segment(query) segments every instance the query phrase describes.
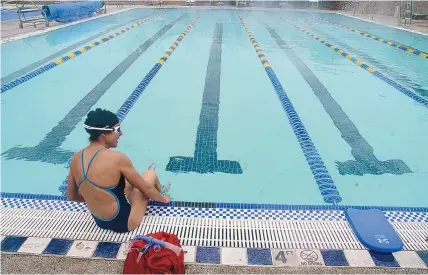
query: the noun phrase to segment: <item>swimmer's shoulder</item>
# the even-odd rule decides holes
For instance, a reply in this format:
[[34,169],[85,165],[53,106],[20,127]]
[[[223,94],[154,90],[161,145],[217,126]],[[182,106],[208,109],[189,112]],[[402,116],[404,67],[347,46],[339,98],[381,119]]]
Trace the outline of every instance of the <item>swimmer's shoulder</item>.
[[73,157],[71,159],[70,163],[70,167],[73,167],[77,160],[80,159],[81,154],[82,150],[77,151],[79,152],[74,153]]
[[122,153],[123,152],[107,149],[105,150],[103,150],[103,152],[104,156],[102,157],[108,158],[108,160],[113,162],[117,164],[125,162],[129,159],[126,154]]
[[[130,161],[127,155],[119,151],[117,151],[109,149],[106,149],[99,152],[99,157],[103,157],[101,158],[110,162],[117,164]],[[81,160],[80,161],[81,156],[81,152],[83,150],[76,152],[72,158],[71,162],[71,166],[77,165],[73,163],[75,163],[80,164]]]

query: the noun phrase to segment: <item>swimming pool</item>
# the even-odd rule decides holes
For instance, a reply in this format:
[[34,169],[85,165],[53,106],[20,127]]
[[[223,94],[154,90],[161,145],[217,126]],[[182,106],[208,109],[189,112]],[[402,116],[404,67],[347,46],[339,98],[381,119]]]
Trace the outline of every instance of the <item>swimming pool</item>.
[[[62,195],[70,156],[87,144],[87,135],[83,128],[84,118],[89,110],[99,107],[117,112],[122,120],[123,135],[117,148],[129,156],[138,170],[142,171],[155,161],[161,182],[172,182],[171,196],[175,201],[259,204],[308,205],[357,205],[415,207],[427,207],[428,179],[428,79],[424,73],[427,67],[428,37],[334,14],[302,12],[199,9],[157,9],[137,8],[40,35],[2,44],[2,192],[15,193]],[[395,41],[407,46],[395,45]]]

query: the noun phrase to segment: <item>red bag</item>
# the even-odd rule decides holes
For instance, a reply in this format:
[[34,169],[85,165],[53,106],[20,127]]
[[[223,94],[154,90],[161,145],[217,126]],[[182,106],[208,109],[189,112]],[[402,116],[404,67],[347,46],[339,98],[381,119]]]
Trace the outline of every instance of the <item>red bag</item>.
[[[124,274],[185,274],[184,255],[184,251],[182,250],[179,256],[169,249],[161,246],[159,251],[159,246],[157,246],[155,252],[155,245],[150,246],[144,253],[144,248],[147,242],[143,240],[138,240],[130,244],[124,266]],[[156,233],[147,235],[159,240],[167,242],[175,245],[181,248],[181,245],[176,235],[163,232],[158,232]]]

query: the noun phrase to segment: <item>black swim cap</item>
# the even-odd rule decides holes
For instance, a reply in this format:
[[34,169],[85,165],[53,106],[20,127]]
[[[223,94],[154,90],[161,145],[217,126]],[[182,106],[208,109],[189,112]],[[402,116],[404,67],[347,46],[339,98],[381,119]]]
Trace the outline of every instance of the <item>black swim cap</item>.
[[[112,112],[104,109],[98,108],[97,109],[89,112],[85,121],[85,125],[93,127],[102,128],[111,128],[118,123],[119,123],[119,120],[115,113]],[[85,129],[87,133],[91,134],[90,135],[89,140],[92,141],[97,140],[98,138],[101,134],[110,132],[112,131],[106,131],[89,129]]]

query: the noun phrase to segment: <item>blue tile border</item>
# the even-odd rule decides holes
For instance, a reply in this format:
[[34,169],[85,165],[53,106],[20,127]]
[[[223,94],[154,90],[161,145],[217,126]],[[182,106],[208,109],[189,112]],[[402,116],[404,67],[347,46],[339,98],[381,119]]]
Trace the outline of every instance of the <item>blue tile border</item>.
[[[335,250],[325,249],[321,250],[315,249],[310,249],[320,254],[318,267],[322,267],[324,262],[326,267],[333,266],[339,266],[350,267],[349,262],[346,255],[343,250]],[[212,264],[222,264],[222,247],[212,247],[196,246],[196,255],[194,259],[191,259],[189,263]],[[47,246],[42,252],[33,254],[38,254],[64,256],[68,256],[70,249],[82,242],[82,240],[74,240],[54,238],[50,240]],[[247,266],[259,265],[270,267],[274,266],[271,248],[239,248],[245,250],[248,259]],[[123,255],[119,255],[120,246],[125,243],[115,242],[107,242],[101,241],[96,243],[91,257],[96,258],[115,259],[124,260]],[[382,253],[364,250],[373,260],[375,265],[365,267],[401,267],[393,253]],[[20,236],[5,236],[1,243],[1,248],[2,252],[17,252],[28,238]],[[428,251],[413,251],[427,264],[428,264]],[[290,262],[289,266],[295,266],[304,265],[300,261]],[[299,249],[283,249],[288,251],[292,250],[296,256]],[[75,257],[75,251],[69,255]],[[182,246],[185,251],[188,246]],[[406,265],[406,268],[410,266]]]
[[218,247],[197,247],[196,252],[196,262],[201,263],[202,263],[220,264],[220,248]]
[[27,237],[10,236],[6,236],[2,241],[1,244],[1,251],[10,252],[14,252],[18,251],[27,238]]
[[108,258],[116,258],[118,252],[120,248],[121,243],[103,242],[99,242],[94,252],[93,257]]
[[273,265],[272,260],[271,252],[270,249],[264,248],[248,248],[247,251],[248,261],[248,265]]
[[[349,208],[353,208],[362,210],[371,209],[378,209],[382,211],[394,211],[419,212],[428,213],[428,207],[407,207],[385,206],[369,206],[347,205],[299,205],[277,204],[228,203],[202,202],[195,202],[173,201],[168,204],[159,203],[159,202],[150,201],[149,206],[172,207],[181,207],[204,208],[214,208],[237,209],[252,209],[275,210],[339,210],[343,211]],[[66,196],[42,194],[34,194],[16,193],[0,192],[0,198],[28,199],[39,200],[47,200],[68,201]]]
[[370,254],[376,266],[385,267],[400,267],[400,266],[397,261],[394,257],[392,253],[384,253],[372,251],[369,251]]
[[326,266],[349,266],[349,264],[347,260],[343,251],[344,250],[321,250],[321,254],[324,260]]
[[63,239],[52,239],[48,245],[45,249],[42,254],[62,255],[66,255],[70,248],[73,242],[74,241]]
[[428,251],[419,251],[417,252],[419,256],[428,268]]
[[18,193],[14,193],[0,192],[0,197],[3,198],[9,198],[24,199],[28,199],[47,200],[58,200],[67,201],[67,197],[65,196],[56,195],[38,194],[32,194]]

